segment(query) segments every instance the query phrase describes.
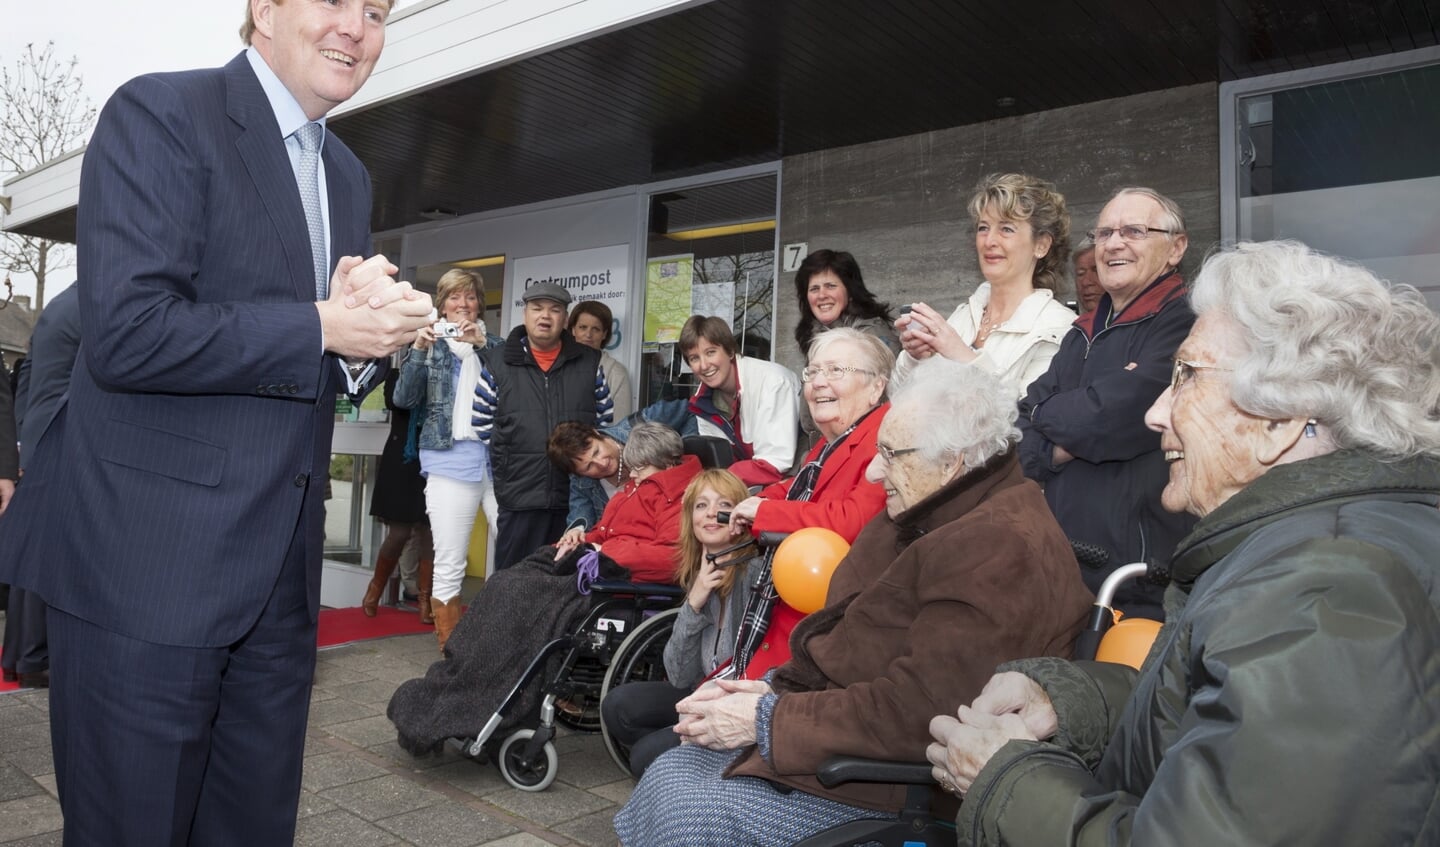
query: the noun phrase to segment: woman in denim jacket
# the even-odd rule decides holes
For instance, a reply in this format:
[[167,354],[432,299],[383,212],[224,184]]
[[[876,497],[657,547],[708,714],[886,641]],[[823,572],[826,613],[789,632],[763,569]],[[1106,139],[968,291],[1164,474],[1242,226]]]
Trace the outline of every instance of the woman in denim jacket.
[[422,421],[418,444],[422,473],[426,478],[426,503],[434,540],[433,605],[437,637],[442,650],[461,613],[460,589],[465,574],[470,536],[478,509],[483,505],[492,533],[496,524],[497,511],[487,446],[477,438],[470,423],[470,402],[481,368],[477,348],[498,345],[501,340],[486,333],[483,321],[484,290],[481,275],[471,270],[452,269],[440,277],[434,299],[441,319],[433,327],[421,328],[402,365],[394,397],[396,406],[412,409]]

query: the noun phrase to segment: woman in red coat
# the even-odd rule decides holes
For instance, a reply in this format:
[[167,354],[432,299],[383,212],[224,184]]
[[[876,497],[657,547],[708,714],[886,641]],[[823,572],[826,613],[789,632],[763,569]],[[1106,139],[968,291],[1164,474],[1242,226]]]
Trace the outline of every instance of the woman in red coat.
[[675,561],[678,549],[681,505],[685,489],[702,468],[697,457],[679,454],[683,445],[678,435],[664,424],[645,422],[634,427],[622,450],[622,466],[629,469],[629,480],[608,502],[598,522],[583,537],[583,542],[575,543],[569,533],[557,543],[556,558],[560,558],[583,543],[600,552],[629,569],[631,581],[646,583],[672,583],[675,578]]
[[[791,532],[808,527],[828,528],[852,543],[862,527],[885,507],[884,487],[866,479],[866,470],[876,454],[876,434],[888,410],[886,396],[894,355],[877,337],[852,328],[835,328],[818,334],[810,345],[808,365],[802,372],[804,395],[812,417],[824,439],[810,450],[798,475],[770,486],[736,506],[731,516],[732,533]],[[804,615],[780,601],[771,585],[751,595],[751,610],[745,618],[760,624],[741,630],[730,667],[721,674],[725,677],[755,679],[789,659],[789,634]]]
[[[823,438],[807,454],[804,465],[794,477],[769,486],[736,506],[731,517],[733,532],[791,532],[808,527],[825,527],[852,542],[863,526],[884,508],[885,496],[882,487],[865,479],[865,472],[876,451],[876,433],[888,409],[886,394],[894,356],[876,337],[851,328],[835,328],[818,334],[810,347],[807,366],[802,372],[803,392],[812,417]],[[797,497],[796,485],[809,489],[808,497]]]

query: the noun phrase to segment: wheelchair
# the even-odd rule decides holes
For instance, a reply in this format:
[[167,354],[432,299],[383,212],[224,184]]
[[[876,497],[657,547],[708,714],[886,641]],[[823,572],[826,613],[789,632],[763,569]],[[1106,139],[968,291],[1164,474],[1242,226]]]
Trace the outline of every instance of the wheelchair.
[[[508,784],[523,791],[538,792],[548,788],[558,775],[558,754],[553,742],[559,725],[580,732],[601,732],[599,702],[611,688],[630,682],[664,679],[663,652],[686,592],[677,585],[636,583],[620,580],[597,580],[587,586],[595,601],[571,633],[547,642],[529,663],[499,705],[475,736],[459,739],[461,754],[477,760],[490,755]],[[691,436],[684,438],[684,453],[699,456],[703,467],[727,466],[733,457],[728,441],[711,437]],[[515,715],[538,679],[540,687],[539,706],[525,715]],[[510,718],[518,718],[520,725],[497,739],[496,732]],[[605,737],[612,756],[617,755],[613,740]]]
[[[588,586],[596,601],[572,632],[547,642],[529,663],[476,735],[458,739],[461,754],[476,760],[492,757],[506,783],[519,790],[537,792],[547,789],[558,775],[559,759],[554,743],[558,725],[580,732],[595,732],[600,730],[599,702],[605,687],[654,678],[667,639],[684,592],[675,585],[600,580]],[[538,707],[516,716],[531,686],[540,685]],[[519,724],[498,738],[496,733],[508,718],[518,718]]]

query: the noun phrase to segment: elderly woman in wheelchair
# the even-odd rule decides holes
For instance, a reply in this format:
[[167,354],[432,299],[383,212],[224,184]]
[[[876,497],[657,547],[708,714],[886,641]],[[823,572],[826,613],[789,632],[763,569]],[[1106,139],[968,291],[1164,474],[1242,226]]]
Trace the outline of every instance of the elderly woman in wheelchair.
[[903,785],[854,783],[826,789],[813,775],[822,762],[836,755],[921,759],[931,716],[973,699],[999,659],[1067,654],[1087,615],[1091,598],[1078,577],[1069,544],[1049,513],[1038,486],[1024,478],[1017,463],[1014,398],[993,375],[937,357],[920,365],[897,394],[880,430],[868,478],[884,487],[886,511],[867,524],[831,578],[825,607],[802,621],[792,636],[793,658],[762,681],[723,681],[705,686],[678,704],[682,745],[657,758],[614,823],[625,845],[786,845],[849,820],[894,817],[904,803]]
[[[835,532],[848,544],[884,506],[884,489],[865,475],[876,453],[876,434],[888,410],[887,389],[895,355],[876,337],[848,328],[820,332],[811,343],[802,377],[804,398],[823,438],[808,453],[802,469],[793,477],[767,487],[754,497],[725,484],[703,502],[724,502],[713,518],[729,521],[722,539],[733,544],[748,533],[788,533],[817,526]],[[658,682],[620,687],[602,703],[607,740],[628,751],[621,758],[637,778],[657,755],[680,742],[671,728],[679,718],[673,706],[722,663],[732,662],[720,672],[728,677],[753,679],[788,659],[789,635],[804,613],[780,601],[769,578],[767,550],[749,568],[711,569],[696,556],[681,559],[682,584],[689,584],[686,573],[700,575],[679,615],[666,658],[670,685]],[[682,525],[682,540],[703,530]],[[705,592],[711,581],[720,592]],[[733,656],[738,641],[741,645],[739,659]],[[703,673],[690,671],[703,664]]]
[[1006,664],[971,705],[935,717],[928,756],[942,785],[966,796],[957,823],[959,842],[972,845],[1281,844],[1440,844],[1440,661],[1440,510],[1440,321],[1414,287],[1384,283],[1364,268],[1321,255],[1294,241],[1239,245],[1209,258],[1191,290],[1197,322],[1177,352],[1172,382],[1145,417],[1160,436],[1171,471],[1161,503],[1201,519],[1176,549],[1165,599],[1166,622],[1140,671],[1114,664],[1035,659]]
[[[630,471],[624,487],[610,500],[600,520],[576,542],[542,548],[515,566],[492,575],[471,602],[446,646],[444,659],[431,666],[425,677],[403,683],[393,695],[386,713],[396,725],[401,746],[417,756],[436,750],[447,738],[473,736],[507,698],[507,692],[527,663],[549,642],[576,629],[591,608],[588,584],[597,579],[627,579],[636,583],[673,583],[682,493],[700,468],[697,458],[683,455],[682,439],[675,431],[659,423],[642,423],[631,432],[623,454]],[[538,699],[538,692],[528,692],[505,717],[507,724],[523,717]]]

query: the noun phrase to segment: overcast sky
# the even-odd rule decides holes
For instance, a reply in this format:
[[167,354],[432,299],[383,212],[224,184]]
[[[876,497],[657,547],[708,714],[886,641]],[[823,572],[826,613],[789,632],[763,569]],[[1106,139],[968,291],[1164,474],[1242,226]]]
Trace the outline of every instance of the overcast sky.
[[[76,57],[86,93],[98,110],[118,86],[133,77],[147,72],[223,65],[242,48],[238,32],[244,13],[244,0],[187,0],[183,2],[116,2],[112,0],[0,0],[0,65],[12,70],[30,42],[42,48],[47,41],[54,41],[56,57],[64,61]],[[46,299],[74,282],[73,266],[48,278]],[[13,276],[17,294],[33,294],[33,278]],[[12,175],[0,171],[0,182]],[[0,267],[0,281],[7,270]],[[410,5],[402,0],[396,7]]]

